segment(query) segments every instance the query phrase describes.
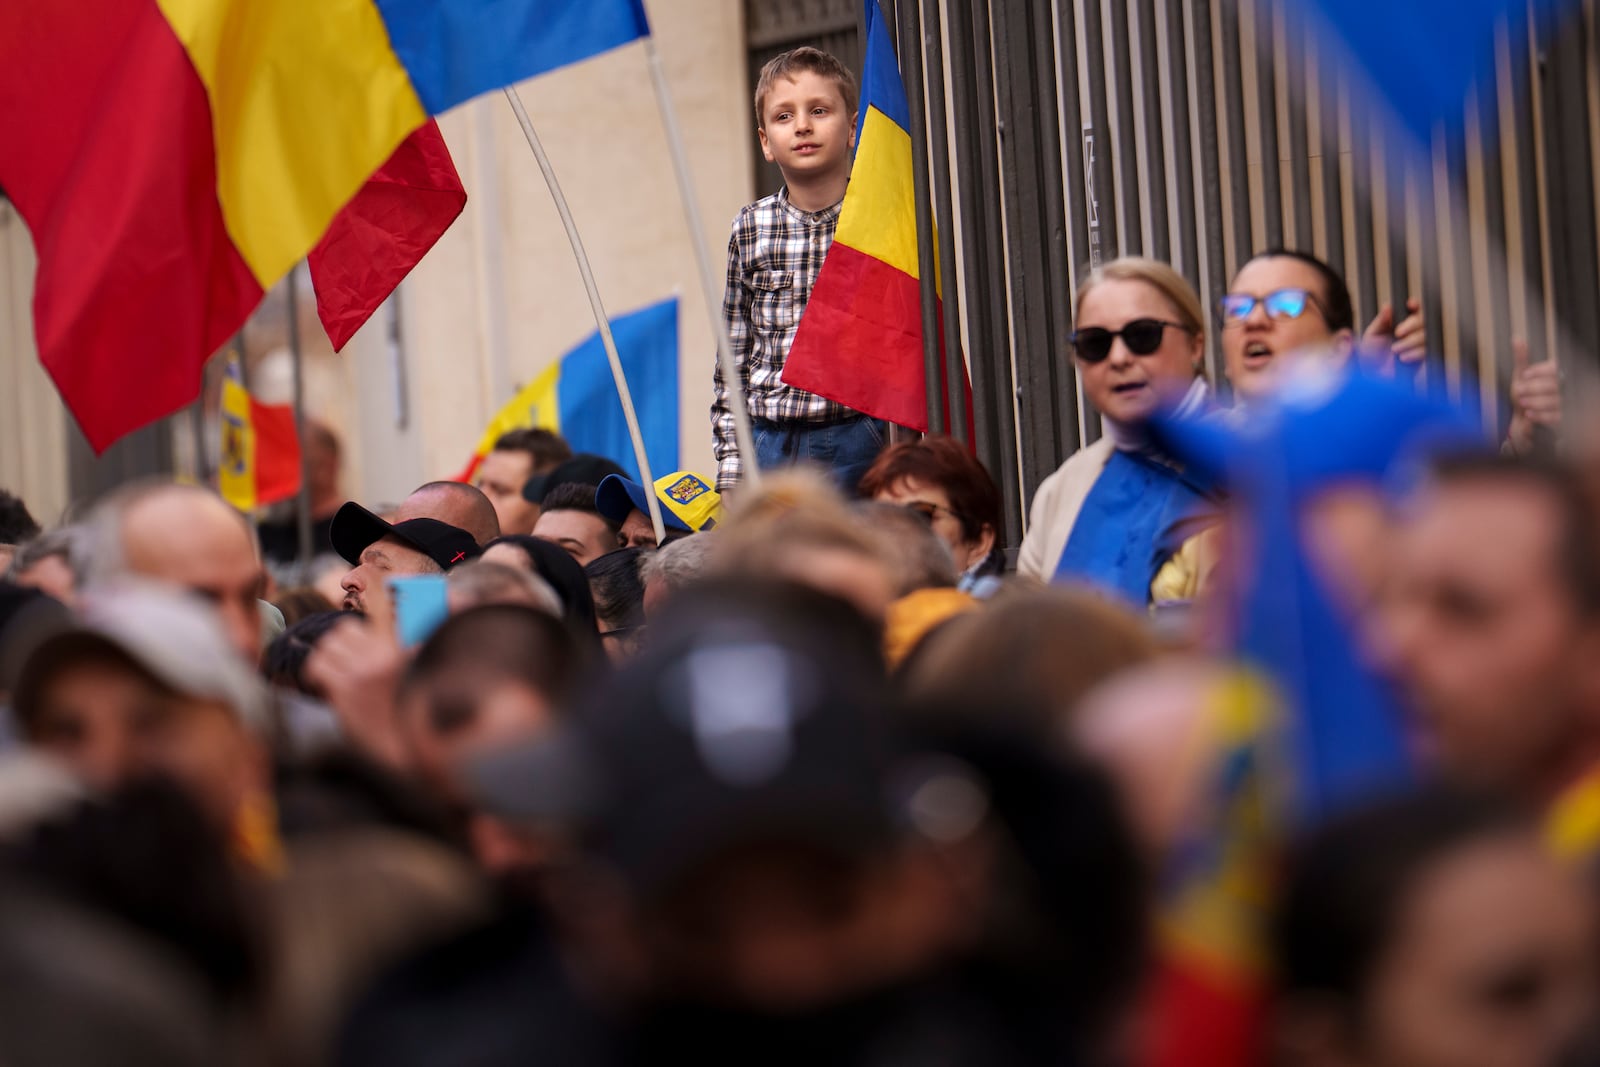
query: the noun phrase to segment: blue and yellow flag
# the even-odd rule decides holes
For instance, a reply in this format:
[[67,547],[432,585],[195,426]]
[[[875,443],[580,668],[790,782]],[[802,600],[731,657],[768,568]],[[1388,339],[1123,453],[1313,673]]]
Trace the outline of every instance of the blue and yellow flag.
[[1163,448],[1200,476],[1218,480],[1232,495],[1236,542],[1253,546],[1234,573],[1231,612],[1239,677],[1214,695],[1210,791],[1196,808],[1163,887],[1159,946],[1147,1067],[1216,1067],[1256,1061],[1267,988],[1263,934],[1275,890],[1272,875],[1282,846],[1296,827],[1410,779],[1413,772],[1404,718],[1396,696],[1360,653],[1354,620],[1306,549],[1303,520],[1309,506],[1329,492],[1364,487],[1378,497],[1436,450],[1480,444],[1475,420],[1387,381],[1308,367],[1304,377],[1289,381],[1276,402],[1252,413],[1250,429],[1236,434],[1214,420],[1157,420],[1151,431]]
[[[575,452],[597,454],[616,461],[636,482],[640,476],[620,400],[598,330],[522,388],[490,421],[459,481],[471,482],[477,467],[503,433],[520,428],[543,427],[562,434]],[[613,319],[610,323],[653,471],[675,471],[679,464],[679,401],[678,300],[674,297]]]

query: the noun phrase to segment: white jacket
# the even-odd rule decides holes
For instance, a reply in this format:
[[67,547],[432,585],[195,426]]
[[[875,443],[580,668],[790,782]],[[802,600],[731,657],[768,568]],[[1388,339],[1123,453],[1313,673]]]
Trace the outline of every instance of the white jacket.
[[1109,435],[1073,454],[1060,468],[1041,483],[1031,507],[1029,530],[1019,551],[1017,572],[1047,584],[1052,580],[1082,505],[1111,457],[1115,445]]

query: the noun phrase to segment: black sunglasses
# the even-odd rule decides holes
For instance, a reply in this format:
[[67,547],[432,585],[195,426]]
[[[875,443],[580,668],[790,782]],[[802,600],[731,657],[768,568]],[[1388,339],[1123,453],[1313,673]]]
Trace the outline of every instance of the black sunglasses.
[[1099,363],[1109,356],[1114,341],[1119,337],[1132,354],[1140,356],[1149,355],[1160,349],[1166,328],[1174,328],[1192,333],[1186,325],[1154,319],[1137,319],[1126,324],[1121,330],[1115,331],[1094,327],[1077,330],[1068,338],[1078,357],[1087,363]]

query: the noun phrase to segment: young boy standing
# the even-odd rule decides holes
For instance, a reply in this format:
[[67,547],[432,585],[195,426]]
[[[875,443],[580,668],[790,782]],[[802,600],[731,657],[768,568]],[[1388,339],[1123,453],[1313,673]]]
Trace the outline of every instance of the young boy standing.
[[[850,174],[856,129],[857,88],[853,76],[835,57],[812,47],[800,47],[773,58],[761,71],[754,100],[762,154],[781,168],[785,188],[742,209],[732,228],[723,311],[741,380],[730,387],[743,389],[752,419],[757,459],[762,468],[806,460],[829,466],[845,489],[852,490],[884,444],[884,424],[840,404],[785,384],[780,378],[803,311],[833,239]],[[737,447],[726,382],[718,364],[712,413],[718,491],[732,487],[742,476],[746,464]]]

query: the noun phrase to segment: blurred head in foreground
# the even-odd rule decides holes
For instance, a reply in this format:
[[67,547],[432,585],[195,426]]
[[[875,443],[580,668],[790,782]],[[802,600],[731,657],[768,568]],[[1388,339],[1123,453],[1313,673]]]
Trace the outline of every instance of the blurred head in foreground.
[[243,812],[268,789],[267,755],[262,738],[268,718],[267,691],[255,672],[230,652],[215,614],[205,603],[155,587],[101,589],[84,597],[81,622],[42,639],[24,664],[13,699],[19,727],[29,744],[64,763],[93,788],[107,791],[147,774],[166,776],[181,785],[221,829],[232,830]]
[[[552,883],[550,898],[560,928],[592,987],[643,1014],[647,1033],[670,1044],[694,1032],[726,1049],[756,1031],[711,1025],[737,1017],[750,1026],[782,1028],[804,1047],[866,1027],[893,1031],[930,1006],[911,991],[931,975],[944,974],[960,992],[924,1023],[991,1051],[1039,1042],[1060,1051],[1067,1017],[1080,1023],[1123,994],[1136,970],[1142,907],[1133,851],[1104,784],[1081,768],[1066,768],[1002,719],[999,735],[914,736],[898,728],[872,626],[848,605],[800,586],[739,579],[706,582],[681,593],[664,612],[650,645],[579,706],[564,727],[539,744],[485,758],[474,767],[474,782],[491,807],[527,825],[562,823],[576,828],[581,860]],[[992,996],[1005,1001],[1006,1025],[996,1023]]]
[[1377,644],[1412,699],[1431,755],[1445,772],[1486,787],[1510,791],[1530,803],[1544,803],[1600,759],[1600,533],[1573,474],[1553,463],[1496,457],[1459,458],[1436,464],[1431,478],[1403,505],[1392,544],[1392,564]]
[[1504,1067],[1555,1063],[1594,1018],[1596,992],[1592,904],[1571,873],[1549,856],[1530,827],[1476,796],[1434,791],[1380,803],[1337,817],[1302,841],[1293,856],[1276,928],[1277,996],[1274,1035],[1279,1061],[1310,1067]]

